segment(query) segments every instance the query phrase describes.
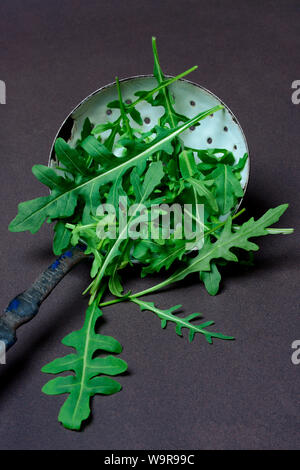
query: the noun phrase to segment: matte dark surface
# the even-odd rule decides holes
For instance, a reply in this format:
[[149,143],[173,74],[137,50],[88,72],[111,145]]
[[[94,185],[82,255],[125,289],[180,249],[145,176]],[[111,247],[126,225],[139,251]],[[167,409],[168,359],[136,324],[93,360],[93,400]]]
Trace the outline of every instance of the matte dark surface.
[[[86,301],[80,294],[88,283],[89,263],[78,266],[67,276],[46,301],[36,319],[20,329],[18,343],[8,354],[6,365],[0,365],[0,449],[292,449],[300,447],[299,392],[300,367],[291,363],[291,343],[299,337],[299,231],[300,105],[291,104],[291,82],[300,78],[299,56],[300,46],[300,6],[298,1],[162,0],[158,1],[28,0],[2,0],[0,4],[0,77],[7,85],[7,104],[0,106],[1,206],[1,309],[5,308],[11,298],[26,288],[53,259],[51,252],[52,229],[47,225],[35,236],[28,233],[12,234],[7,231],[7,225],[15,215],[18,202],[47,193],[29,171],[34,163],[46,163],[52,140],[62,120],[79,101],[99,87],[113,80],[115,76],[123,77],[152,72],[151,36],[156,34],[162,63],[166,72],[174,75],[197,63],[200,67],[190,78],[219,95],[238,117],[248,140],[251,157],[251,175],[245,202],[249,215],[259,215],[266,209],[287,201],[291,205],[279,225],[296,227],[293,236],[272,236],[260,241],[261,249],[256,256],[256,267],[248,269],[234,266],[225,271],[222,290],[218,296],[210,297],[194,277],[170,290],[151,297],[162,308],[182,302],[186,312],[202,311],[206,319],[215,319],[217,330],[237,337],[235,342],[217,342],[211,347],[199,336],[192,345],[176,335],[171,324],[165,331],[161,330],[159,320],[148,312],[140,313],[137,306],[123,304],[106,310],[102,332],[116,337],[125,346],[122,356],[129,364],[130,373],[120,379],[124,387],[122,392],[112,397],[94,397],[93,416],[81,434],[64,430],[57,421],[57,413],[65,397],[47,397],[40,391],[48,376],[39,372],[43,364],[69,351],[60,342],[63,336],[82,325]],[[138,269],[129,276],[128,286],[139,290],[153,284],[154,279],[140,280]]]

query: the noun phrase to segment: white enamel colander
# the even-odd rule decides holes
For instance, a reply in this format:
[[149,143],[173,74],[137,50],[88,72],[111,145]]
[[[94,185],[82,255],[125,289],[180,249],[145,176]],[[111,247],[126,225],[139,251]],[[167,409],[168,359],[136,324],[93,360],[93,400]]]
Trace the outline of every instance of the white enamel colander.
[[[233,152],[237,162],[245,153],[249,154],[247,142],[242,129],[237,119],[225,103],[211,92],[201,86],[187,80],[181,79],[168,86],[175,100],[174,108],[179,113],[191,118],[204,111],[217,105],[222,104],[225,108],[201,121],[199,126],[193,127],[182,133],[180,137],[188,147],[200,149],[215,148],[224,148]],[[98,124],[107,121],[115,121],[121,112],[117,109],[108,109],[107,104],[111,101],[119,99],[115,81],[95,91],[78,104],[61,125],[52,145],[49,161],[50,166],[57,163],[54,148],[54,144],[57,137],[63,137],[72,147],[80,137],[84,121],[88,117],[93,124]],[[141,75],[120,80],[124,102],[130,103],[136,99],[134,92],[141,90],[150,90],[157,86],[157,82],[153,75]],[[144,131],[148,131],[157,124],[158,120],[164,113],[164,109],[160,106],[154,107],[146,102],[140,102],[136,107],[140,113],[143,120],[142,127],[132,121],[132,127],[139,128]],[[249,176],[249,156],[241,175],[241,184],[245,194]],[[108,136],[110,131],[106,131]],[[102,137],[106,137],[104,132]],[[166,78],[174,78],[170,76]]]

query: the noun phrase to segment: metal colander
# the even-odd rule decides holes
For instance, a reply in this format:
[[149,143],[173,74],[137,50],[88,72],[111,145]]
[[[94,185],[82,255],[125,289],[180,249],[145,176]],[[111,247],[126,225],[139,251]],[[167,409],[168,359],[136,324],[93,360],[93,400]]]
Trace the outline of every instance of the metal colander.
[[[237,162],[245,153],[249,153],[246,138],[237,119],[223,101],[212,93],[201,86],[187,80],[181,79],[168,86],[175,100],[174,108],[179,113],[191,118],[200,113],[221,103],[225,108],[201,121],[199,126],[192,127],[181,134],[181,138],[187,146],[200,149],[215,148],[223,148],[232,151]],[[107,121],[115,121],[120,113],[118,109],[108,109],[107,104],[111,101],[118,99],[115,81],[95,91],[78,104],[62,124],[54,140],[51,150],[49,161],[49,165],[57,164],[54,148],[54,143],[57,137],[63,137],[73,147],[80,136],[84,121],[88,117],[92,123],[97,124]],[[132,102],[136,99],[134,92],[141,90],[150,90],[157,86],[157,82],[153,75],[144,75],[121,79],[122,94],[124,101],[128,103]],[[164,113],[164,109],[160,106],[154,107],[146,102],[141,102],[136,107],[140,113],[144,124],[140,126],[133,121],[131,123],[133,128],[138,128],[144,131],[148,131],[157,124],[158,120]],[[241,175],[241,184],[245,194],[249,176],[249,157]],[[103,133],[104,139],[107,134]],[[110,131],[106,131],[108,136]]]

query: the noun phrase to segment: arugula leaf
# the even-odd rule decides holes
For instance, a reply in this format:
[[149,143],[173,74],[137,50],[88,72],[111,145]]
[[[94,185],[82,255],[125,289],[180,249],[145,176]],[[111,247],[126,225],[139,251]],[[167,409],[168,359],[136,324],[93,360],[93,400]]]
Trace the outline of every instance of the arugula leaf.
[[115,264],[113,271],[109,278],[109,288],[111,293],[117,297],[121,297],[124,290],[124,289],[121,282],[121,278],[117,271],[118,267],[118,264]]
[[226,340],[233,340],[234,338],[230,336],[226,336],[220,333],[216,333],[205,329],[215,323],[212,321],[208,321],[203,323],[199,325],[196,325],[191,321],[197,318],[202,317],[202,314],[196,313],[191,314],[186,317],[179,317],[174,315],[173,312],[181,308],[181,305],[177,305],[168,309],[164,310],[155,307],[154,303],[150,302],[143,301],[139,299],[134,298],[130,298],[131,301],[139,305],[142,311],[147,310],[152,312],[156,314],[161,320],[161,327],[166,328],[168,320],[169,321],[176,324],[176,334],[182,337],[182,329],[185,328],[189,330],[189,342],[192,342],[196,333],[200,333],[204,335],[208,343],[212,344],[214,338]]
[[219,290],[219,287],[221,279],[221,275],[216,264],[213,260],[210,265],[211,269],[210,271],[200,271],[200,280],[202,280],[208,293],[213,296],[217,294]]
[[107,147],[102,144],[93,136],[89,135],[81,143],[81,147],[98,163],[105,168],[109,169],[112,168],[120,163],[117,158]]
[[226,215],[234,206],[239,198],[243,196],[243,190],[239,182],[230,167],[224,164],[219,164],[217,168],[209,175],[210,179],[214,180],[216,188],[216,198],[221,215],[222,214]]
[[[164,106],[165,110],[164,115],[160,119],[160,125],[164,127],[167,123],[172,127],[176,127],[180,122],[184,123],[188,121],[187,117],[176,112],[174,109],[171,96],[169,91],[167,87],[166,87],[159,91],[156,97],[152,102],[152,105],[157,106]],[[160,85],[164,82],[165,78],[162,71],[159,60],[156,43],[156,38],[152,37],[152,45],[154,60],[154,68],[153,73],[157,80],[159,85]]]
[[121,374],[127,370],[127,366],[126,362],[112,355],[94,358],[94,354],[98,351],[105,351],[111,353],[119,354],[122,350],[120,343],[112,337],[102,335],[95,333],[95,325],[97,320],[102,316],[102,312],[97,306],[97,302],[95,302],[87,309],[86,317],[83,328],[68,335],[62,341],[63,344],[76,349],[76,353],[72,353],[64,357],[56,359],[42,368],[43,373],[58,374],[62,372],[72,371],[76,374],[56,378],[51,380],[43,387],[42,391],[46,394],[51,395],[55,395],[68,393],[69,395],[61,409],[58,418],[65,428],[73,430],[80,430],[83,421],[87,419],[90,414],[90,398],[96,394],[110,395],[120,391],[122,386],[114,379],[106,376],[113,376]]
[[119,103],[122,121],[123,121],[123,125],[125,126],[125,130],[124,135],[128,134],[128,135],[132,140],[133,138],[133,134],[129,121],[128,117],[126,113],[124,104],[122,98],[121,89],[118,77],[116,77],[116,82],[119,99]]
[[114,128],[116,123],[108,122],[106,123],[99,124],[94,127],[89,134],[84,137],[88,137],[90,134],[95,135],[100,134],[108,130],[110,130]]
[[215,148],[214,149],[198,150],[193,150],[196,151],[200,160],[204,163],[210,164],[215,166],[221,163],[232,166],[234,164],[235,160],[234,155],[229,151],[225,149]]
[[179,163],[181,174],[184,179],[188,179],[190,177],[194,176],[197,171],[197,167],[196,165],[193,151],[189,150],[183,150],[179,155]]
[[252,218],[243,224],[238,231],[232,233],[232,217],[228,218],[224,226],[220,237],[212,244],[208,239],[197,256],[189,261],[187,267],[179,270],[172,276],[162,283],[161,287],[183,279],[189,274],[195,272],[210,271],[210,264],[212,260],[220,259],[237,262],[239,258],[230,250],[234,248],[239,248],[248,251],[257,251],[259,248],[257,244],[249,241],[249,238],[268,235],[267,227],[278,221],[278,220],[288,207],[288,204],[283,204],[273,209],[269,209],[261,218],[256,221]]
[[240,172],[244,168],[246,163],[248,159],[248,155],[246,152],[243,157],[240,158],[236,165],[234,165],[232,169],[235,173],[237,171]]
[[67,182],[67,178],[64,178],[58,175],[56,171],[54,169],[47,167],[43,165],[38,164],[33,166],[32,171],[32,172],[37,179],[42,183],[52,189],[63,186],[68,183]]
[[55,255],[60,255],[66,250],[70,243],[71,237],[71,232],[70,230],[66,228],[65,223],[62,221],[58,221],[55,226],[54,231],[55,233],[53,243],[53,251]]
[[132,172],[131,170],[130,181],[131,183],[133,188],[136,199],[137,202],[141,201],[143,194],[142,187],[139,174],[138,173],[136,168],[133,168]]
[[248,155],[246,152],[243,157],[241,157],[237,163],[237,164],[234,165],[232,169],[236,176],[240,181],[241,177],[241,172],[244,168],[248,159]]
[[[186,240],[174,240],[173,243],[168,243],[164,245],[164,249],[153,255],[147,258],[148,264],[147,266],[142,268],[142,277],[144,277],[150,273],[159,272],[164,267],[167,271],[173,263],[177,260],[181,260],[183,256],[186,252]],[[134,255],[137,255],[136,251]]]
[[143,121],[140,113],[136,108],[132,108],[128,110],[131,117],[135,122],[141,126],[143,125]]
[[71,148],[62,138],[57,138],[54,146],[56,155],[58,159],[71,173],[76,174],[86,175],[88,173],[84,160],[80,156],[76,149]]
[[204,198],[204,200],[206,200],[210,207],[213,212],[218,212],[218,206],[217,202],[216,197],[210,189],[213,184],[214,186],[214,180],[203,180],[190,177],[186,180],[189,182],[200,198]]
[[81,138],[80,139],[77,143],[78,144],[82,141],[89,135],[91,134],[93,128],[93,124],[91,122],[88,117],[87,117],[84,122],[81,134]]

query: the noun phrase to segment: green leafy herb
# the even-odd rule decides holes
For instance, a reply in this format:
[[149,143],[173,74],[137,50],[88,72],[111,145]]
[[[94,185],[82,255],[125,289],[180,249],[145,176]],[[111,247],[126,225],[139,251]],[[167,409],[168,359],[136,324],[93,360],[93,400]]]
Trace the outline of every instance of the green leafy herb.
[[174,315],[174,312],[182,307],[181,305],[177,305],[166,310],[159,309],[151,302],[147,302],[134,298],[133,297],[132,301],[140,306],[142,311],[146,310],[150,311],[154,313],[160,318],[161,322],[161,327],[164,328],[167,326],[167,322],[173,322],[176,326],[176,334],[182,337],[182,329],[185,328],[189,331],[189,341],[192,342],[196,333],[199,333],[204,335],[207,340],[211,345],[213,338],[217,338],[221,339],[230,340],[235,339],[230,336],[226,336],[222,334],[209,331],[205,329],[215,323],[212,321],[208,321],[201,324],[197,325],[192,322],[193,320],[202,316],[200,313],[195,313],[191,314],[186,317],[181,317]]
[[[291,233],[292,229],[272,228],[286,209],[287,203],[269,210],[258,220],[251,219],[240,225],[235,221],[244,210],[234,213],[243,195],[241,179],[248,157],[247,153],[238,160],[231,150],[223,148],[191,148],[185,145],[180,134],[210,115],[224,109],[221,104],[205,111],[190,119],[177,111],[176,101],[170,89],[171,85],[197,68],[193,67],[175,77],[167,78],[161,69],[155,38],[153,38],[154,73],[157,83],[151,90],[138,90],[132,103],[123,100],[122,82],[116,77],[117,99],[108,103],[108,107],[115,109],[116,117],[114,121],[93,123],[86,117],[79,140],[72,145],[61,138],[56,139],[55,148],[58,165],[54,168],[36,164],[32,170],[37,179],[51,190],[52,194],[19,204],[18,214],[8,227],[12,232],[29,231],[36,234],[44,222],[55,222],[53,252],[58,255],[81,242],[86,245],[85,253],[92,258],[91,280],[84,293],[89,294],[89,302],[83,328],[63,338],[63,344],[74,348],[75,352],[53,361],[43,368],[43,372],[54,374],[71,371],[71,375],[57,377],[47,383],[42,390],[47,394],[69,394],[59,413],[59,420],[66,428],[78,430],[90,414],[90,399],[95,394],[108,395],[118,392],[122,387],[112,376],[123,374],[128,365],[114,355],[121,353],[121,346],[114,338],[96,333],[96,322],[102,315],[102,308],[124,301],[138,305],[142,311],[150,311],[160,318],[162,329],[171,321],[180,337],[186,328],[191,342],[196,333],[203,335],[210,344],[214,339],[231,340],[231,336],[209,331],[213,321],[194,322],[202,316],[199,312],[184,316],[174,313],[180,306],[163,309],[141,299],[144,295],[156,292],[195,273],[210,295],[218,294],[221,281],[220,267],[230,262],[246,263],[241,253],[249,253],[251,260],[259,246],[250,239],[270,234]],[[168,273],[163,281],[145,290],[131,293],[126,290],[126,278],[122,273],[124,268],[140,270],[142,277],[158,272]],[[161,116],[151,129],[144,132],[141,128],[143,121],[137,105],[145,101],[153,107],[163,107]],[[191,236],[187,236],[183,230],[186,216],[191,220]],[[167,209],[178,206],[183,209],[178,216]],[[110,300],[100,301],[108,290],[115,297]],[[111,212],[102,209],[110,204]],[[97,355],[102,352],[111,353],[107,356]],[[204,217],[200,208],[201,203],[204,207]]]
[[76,352],[55,360],[43,367],[42,371],[51,374],[60,374],[61,372],[72,371],[76,374],[74,375],[61,376],[51,380],[43,387],[43,392],[49,395],[55,395],[68,393],[69,395],[62,407],[60,411],[58,419],[67,429],[79,430],[83,421],[87,419],[90,413],[90,398],[96,394],[110,395],[120,391],[121,387],[120,383],[110,377],[121,374],[127,370],[127,363],[111,354],[103,357],[93,357],[97,351],[103,351],[115,354],[119,354],[122,350],[120,343],[115,339],[109,336],[101,335],[95,332],[95,325],[97,320],[102,316],[102,312],[98,307],[96,301],[87,309],[85,322],[83,328],[68,335],[61,341],[64,345],[75,348]]

